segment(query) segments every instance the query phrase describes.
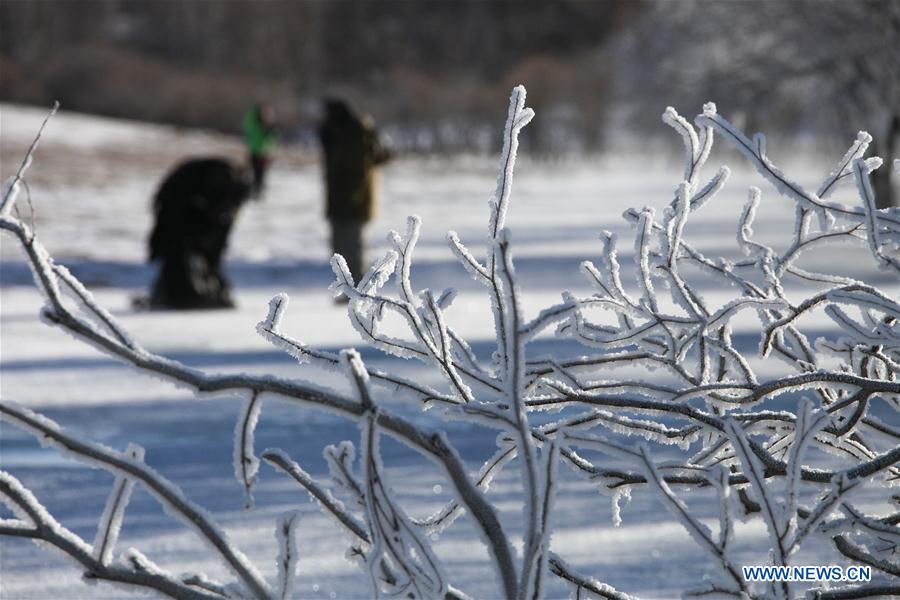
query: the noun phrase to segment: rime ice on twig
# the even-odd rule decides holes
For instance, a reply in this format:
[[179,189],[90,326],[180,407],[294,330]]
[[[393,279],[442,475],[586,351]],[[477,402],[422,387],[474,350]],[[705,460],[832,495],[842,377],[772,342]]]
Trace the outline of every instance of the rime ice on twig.
[[59,102],[57,101],[43,121],[24,158],[19,168],[15,174],[5,181],[0,189],[0,217],[6,217],[13,210],[17,196],[21,188],[21,184],[25,174],[32,163],[34,155],[43,132],[50,119],[55,115],[59,108]]
[[287,600],[293,597],[293,590],[296,571],[299,559],[297,544],[297,529],[300,518],[299,512],[294,511],[282,516],[277,523],[276,534],[279,550],[276,565],[278,575],[277,596],[280,600]]
[[246,497],[245,508],[250,509],[253,505],[252,489],[256,481],[259,468],[259,461],[254,453],[254,433],[259,417],[262,405],[258,392],[254,392],[246,402],[235,428],[234,453],[234,463],[235,475],[239,483],[243,485]]
[[[95,558],[103,564],[109,564],[120,531],[125,509],[130,499],[133,483],[129,478],[120,476],[116,478],[113,488],[110,494],[100,522],[93,546]],[[125,454],[133,460],[143,461],[144,455],[144,449],[134,444],[129,444]]]
[[78,440],[68,435],[54,422],[29,410],[10,403],[0,403],[0,417],[31,433],[44,443],[55,447],[81,461],[107,470],[121,477],[130,478],[138,482],[157,499],[167,512],[181,520],[209,545],[210,549],[229,567],[252,594],[258,597],[268,597],[269,588],[256,569],[205,511],[188,500],[180,489],[135,457],[115,451],[100,445]]
[[[365,420],[362,424],[362,457],[365,485],[364,497],[367,525],[372,538],[371,545],[366,557],[373,595],[378,598],[383,591],[388,595],[395,596],[400,595],[413,598],[436,598],[444,595],[447,590],[446,578],[441,565],[423,536],[400,508],[385,482],[379,457],[378,442],[377,408],[370,403]],[[379,573],[381,564],[386,559],[395,566],[403,578],[391,583],[381,580]],[[360,395],[365,398],[368,393],[357,362],[358,358],[351,355],[348,359],[349,366],[358,382]],[[387,584],[388,590],[382,589]]]

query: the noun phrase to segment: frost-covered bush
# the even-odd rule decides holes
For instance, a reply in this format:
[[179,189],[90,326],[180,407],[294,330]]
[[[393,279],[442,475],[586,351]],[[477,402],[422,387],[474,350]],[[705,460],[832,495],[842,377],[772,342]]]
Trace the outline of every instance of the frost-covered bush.
[[[552,549],[553,509],[561,463],[613,495],[656,494],[716,567],[716,575],[688,595],[789,598],[805,592],[821,598],[853,598],[898,593],[898,514],[870,516],[853,502],[854,490],[873,485],[886,503],[900,472],[900,429],[869,412],[877,404],[896,416],[900,400],[900,307],[896,297],[855,279],[801,269],[797,256],[827,241],[861,244],[891,279],[900,275],[900,210],[877,211],[868,177],[881,160],[863,157],[872,138],[863,132],[814,194],[788,178],[767,158],[764,137],[747,138],[707,104],[693,125],[670,108],[662,118],[685,139],[685,174],[662,216],[647,208],[624,213],[635,229],[633,265],[619,262],[616,236],[604,232],[599,259],[581,266],[596,292],[582,299],[564,291],[560,302],[527,319],[521,308],[507,220],[519,132],[533,117],[520,86],[511,97],[496,192],[490,202],[487,247],[480,259],[451,231],[449,248],[491,299],[496,348],[489,358],[477,356],[447,318],[455,291],[415,290],[411,275],[420,222],[410,217],[405,234],[391,233],[392,249],[357,283],[340,255],[333,258],[334,292],[349,297],[348,317],[366,343],[399,360],[418,360],[439,372],[444,384],[434,388],[389,372],[369,370],[354,350],[334,354],[310,348],[281,329],[288,296],[275,296],[257,330],[267,340],[303,362],[345,372],[356,393],[350,397],[300,381],[245,375],[209,375],[144,350],[65,268],[52,261],[13,206],[31,155],[4,187],[0,226],[20,241],[46,299],[41,318],[141,369],[201,392],[237,392],[247,396],[235,434],[235,473],[250,505],[261,458],[295,481],[355,540],[350,550],[368,579],[372,596],[464,598],[429,545],[429,536],[468,514],[487,546],[501,593],[508,598],[541,598],[549,577],[561,577],[578,597],[628,598],[627,594],[572,568]],[[47,418],[7,401],[0,405],[1,417],[69,455],[117,476],[92,545],[62,526],[13,475],[0,473],[0,495],[19,518],[0,522],[0,534],[41,540],[73,558],[90,578],[126,583],[183,598],[290,597],[297,560],[297,514],[289,514],[275,524],[279,546],[277,581],[267,581],[209,517],[161,474],[144,465],[142,448],[132,446],[122,452],[74,438]],[[704,257],[684,236],[691,215],[713,201],[730,175],[724,166],[706,183],[699,178],[716,135],[745,154],[761,175],[796,205],[793,235],[780,250],[756,239],[752,227],[762,191],[752,187],[736,234],[741,260]],[[231,570],[233,581],[214,581],[202,574],[172,575],[135,549],[116,553],[117,534],[133,485],[142,485],[172,514],[183,518]],[[789,565],[802,545],[829,543],[847,559],[874,568],[873,581],[860,586],[828,589],[806,584],[763,585],[746,583],[733,553],[735,519],[761,519],[771,540],[771,565]],[[315,480],[282,449],[254,452],[254,430],[266,397],[298,400],[298,410],[328,409],[360,423],[361,438],[323,449],[332,475],[331,485]],[[385,479],[378,443],[383,434],[400,440],[434,462],[452,484],[454,499],[433,516],[420,520],[407,514]],[[469,422],[496,439],[496,452],[471,474],[443,432],[415,424],[381,405],[380,396],[397,391],[446,417]],[[523,550],[517,554],[487,488],[504,468],[520,469],[523,486]],[[681,495],[696,488],[718,496],[719,523],[712,528],[691,512]],[[758,350],[737,347],[731,329],[739,313],[754,312],[762,324]],[[576,358],[533,356],[531,342],[548,334],[567,341],[581,352]],[[835,323],[835,335],[809,339],[803,318],[816,311]],[[844,182],[852,182],[861,201],[851,207],[830,199]],[[812,466],[811,451],[834,454],[830,470]],[[722,283],[715,298],[701,295],[700,277]],[[761,376],[759,366],[781,358],[780,376]],[[557,420],[535,420],[537,411],[556,411]],[[633,274],[637,287],[623,285],[623,270]]]

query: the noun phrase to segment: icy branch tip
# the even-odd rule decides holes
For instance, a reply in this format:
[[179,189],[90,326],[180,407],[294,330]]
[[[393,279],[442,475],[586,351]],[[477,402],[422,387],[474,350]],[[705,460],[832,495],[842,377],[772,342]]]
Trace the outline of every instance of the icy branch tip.
[[274,330],[279,327],[284,311],[289,302],[289,296],[283,292],[274,296],[269,302],[269,310],[266,319],[258,324],[258,329]]
[[125,452],[126,456],[136,461],[143,462],[145,455],[145,449],[141,446],[137,444],[133,443],[128,443]]
[[858,158],[853,161],[853,169],[856,171],[857,175],[862,177],[870,175],[874,171],[881,167],[884,161],[881,157],[874,156],[876,157],[864,158]]
[[638,211],[634,208],[629,208],[622,213],[622,217],[628,221],[636,221],[638,218]]
[[672,121],[677,120],[680,115],[675,108],[671,106],[667,106],[665,110],[662,114],[662,122],[668,123]]
[[521,129],[531,121],[535,114],[533,110],[529,107],[525,107],[525,101],[527,93],[524,85],[518,85],[513,90],[510,98],[509,119],[511,120],[513,129],[517,131]]
[[354,376],[368,382],[368,373],[364,367],[360,354],[356,349],[348,348],[340,351],[340,355],[345,364]]
[[520,130],[532,120],[535,115],[534,111],[531,107],[527,107],[520,111],[515,123],[515,129]]
[[25,173],[32,163],[33,157],[43,132],[48,122],[56,113],[59,107],[59,102],[55,101],[51,110],[43,121],[24,158],[16,174],[7,179],[3,184],[2,189],[2,199],[0,199],[0,216],[5,216],[10,212],[17,196],[20,188],[19,182],[23,179]]
[[421,218],[416,215],[411,215],[407,217],[406,225],[405,240],[407,245],[411,247],[417,243],[422,222]]
[[331,285],[329,289],[335,293],[343,292],[345,287],[352,288],[356,287],[345,258],[341,254],[335,253],[332,257],[330,262],[332,270],[335,275],[336,279]]
[[450,287],[445,289],[437,300],[437,304],[439,308],[444,309],[448,308],[456,298],[458,294],[458,290],[454,288]]
[[863,161],[865,167],[864,172],[869,173],[876,170],[882,166],[884,162],[882,158],[877,156],[873,156],[865,159],[857,159]]
[[511,107],[516,113],[521,111],[524,107],[525,100],[527,93],[527,91],[523,84],[519,84],[513,88],[511,96]]
[[703,115],[705,116],[712,117],[717,115],[717,108],[715,102],[708,102],[703,105]]
[[421,227],[422,219],[417,215],[409,215],[407,218],[407,230],[417,230]]

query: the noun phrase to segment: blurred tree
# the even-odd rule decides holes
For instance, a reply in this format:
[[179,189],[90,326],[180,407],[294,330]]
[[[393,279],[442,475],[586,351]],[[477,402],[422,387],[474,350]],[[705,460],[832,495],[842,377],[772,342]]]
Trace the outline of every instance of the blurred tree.
[[761,127],[789,132],[834,132],[842,136],[839,142],[849,144],[858,128],[866,128],[875,138],[875,150],[887,163],[875,173],[874,182],[880,207],[898,204],[897,186],[891,183],[891,159],[898,157],[900,138],[900,3],[896,0],[861,0],[854,2],[829,2],[798,0],[790,2],[708,2],[656,3],[626,36],[621,48],[623,91],[639,119],[661,112],[664,103],[699,109],[703,101],[714,100],[731,114],[742,113],[748,121],[745,129]]
[[[625,0],[432,0],[426,3],[403,0],[345,0],[192,2],[107,0],[1,0],[0,9],[0,99],[47,104],[58,98],[66,109],[237,131],[244,107],[262,97],[270,101],[286,122],[300,119],[300,107],[329,94],[343,95],[393,130],[400,126],[410,144],[437,149],[472,149],[479,146],[482,132],[491,130],[510,83],[527,83],[543,114],[553,118],[525,142],[538,151],[552,149],[561,137],[594,147],[599,141],[611,81],[599,48],[639,11],[644,3]],[[550,121],[559,126],[551,133]]]

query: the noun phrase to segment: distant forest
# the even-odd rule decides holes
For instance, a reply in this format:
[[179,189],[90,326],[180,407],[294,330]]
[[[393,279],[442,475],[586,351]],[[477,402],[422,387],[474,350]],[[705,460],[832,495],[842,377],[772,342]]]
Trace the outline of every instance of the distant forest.
[[605,118],[615,90],[606,43],[640,14],[646,4],[627,0],[526,0],[489,2],[481,0],[251,1],[3,0],[0,4],[0,100],[48,105],[57,98],[65,109],[135,119],[237,132],[242,112],[254,101],[266,100],[275,107],[287,131],[310,124],[322,96],[342,96],[389,128],[397,144],[421,150],[489,149],[496,142],[494,132],[512,85],[523,82],[528,84],[529,102],[542,116],[531,135],[531,145],[550,152],[563,147],[596,148],[602,144]]
[[[538,115],[522,141],[529,152],[541,154],[603,149],[618,130],[673,138],[659,119],[667,104],[691,116],[709,99],[744,128],[810,141],[830,153],[843,151],[861,128],[875,136],[874,150],[889,160],[900,155],[900,0],[817,1],[601,0],[1,0],[0,5],[0,100],[49,106],[57,98],[66,110],[238,132],[242,115],[252,103],[265,100],[276,108],[287,139],[308,139],[322,98],[337,95],[376,119],[399,151],[494,151],[510,88],[522,82]],[[881,199],[900,198],[887,168],[876,173]]]

